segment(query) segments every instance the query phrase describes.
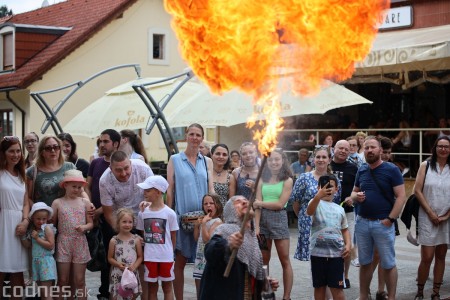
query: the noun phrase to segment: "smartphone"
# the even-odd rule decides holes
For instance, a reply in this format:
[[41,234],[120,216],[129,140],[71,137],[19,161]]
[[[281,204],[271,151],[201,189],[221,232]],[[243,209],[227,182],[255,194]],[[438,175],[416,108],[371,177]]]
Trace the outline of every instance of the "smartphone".
[[319,184],[320,188],[321,188],[327,185],[330,181],[330,176],[328,175],[324,175],[319,178]]

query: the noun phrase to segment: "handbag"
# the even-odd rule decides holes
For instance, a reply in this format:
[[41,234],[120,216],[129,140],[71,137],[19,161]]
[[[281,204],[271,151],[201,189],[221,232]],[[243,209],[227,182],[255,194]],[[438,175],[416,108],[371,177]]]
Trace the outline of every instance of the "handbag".
[[200,211],[192,211],[181,215],[181,226],[184,231],[189,233],[194,231],[195,224],[198,220],[203,218],[205,214],[203,210],[198,210]]
[[[420,204],[415,194],[414,193],[409,196],[402,213],[401,218],[402,222],[405,224],[406,228],[410,230],[411,226],[412,217],[414,217],[416,221],[416,234],[417,236],[418,224],[418,215]],[[426,176],[429,168],[429,161],[427,161],[423,183],[422,190],[425,183]]]
[[96,272],[99,271],[106,266],[106,253],[105,248],[103,242],[103,236],[101,231],[99,227],[95,227],[86,234],[91,260],[87,264],[87,269],[92,272]]

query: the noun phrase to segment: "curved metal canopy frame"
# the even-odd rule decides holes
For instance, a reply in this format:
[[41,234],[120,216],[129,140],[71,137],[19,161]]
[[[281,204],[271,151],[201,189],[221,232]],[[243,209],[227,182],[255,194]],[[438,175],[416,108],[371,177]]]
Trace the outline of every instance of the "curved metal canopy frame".
[[[109,68],[99,72],[91,76],[84,80],[73,83],[57,88],[49,90],[43,91],[33,92],[29,95],[34,99],[45,115],[45,119],[43,124],[41,127],[41,133],[44,134],[51,125],[56,135],[57,134],[62,133],[63,129],[57,117],[57,114],[67,101],[80,89],[85,85],[94,79],[106,73],[119,69],[133,67],[139,79],[141,75],[141,68],[139,64],[125,64]],[[70,88],[70,87],[74,87],[62,100],[57,103],[53,109],[51,108],[42,96],[42,95],[51,93],[63,90]]]
[[[185,83],[195,76],[191,71],[187,71],[177,75],[156,81],[138,85],[131,86],[141,99],[149,111],[151,119],[150,118],[145,129],[147,136],[151,132],[155,125],[157,126],[163,139],[167,151],[169,155],[171,154],[169,145],[171,142],[174,147],[175,153],[179,152],[176,142],[171,129],[164,115],[163,110],[174,96]],[[133,67],[139,78],[141,77],[141,68],[139,64],[127,64],[120,65],[106,69],[95,74],[84,80],[50,90],[29,93],[36,102],[45,115],[45,119],[40,131],[43,135],[48,129],[50,125],[56,134],[64,132],[64,131],[57,117],[58,113],[67,101],[80,89],[86,84],[96,78],[106,73],[119,69]],[[181,79],[172,92],[158,102],[154,98],[146,87],[179,78]],[[52,109],[45,100],[42,95],[60,91],[71,87],[73,87],[71,91],[60,101]],[[169,140],[166,139],[164,133],[164,127],[167,131]]]

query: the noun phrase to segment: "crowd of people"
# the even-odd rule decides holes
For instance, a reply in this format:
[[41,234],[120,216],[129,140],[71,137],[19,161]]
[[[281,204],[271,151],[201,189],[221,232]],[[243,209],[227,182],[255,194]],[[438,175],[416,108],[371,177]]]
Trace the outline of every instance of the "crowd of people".
[[[165,299],[183,299],[186,264],[192,263],[198,299],[260,299],[262,291],[283,286],[282,299],[290,299],[295,276],[290,259],[290,242],[288,210],[290,204],[298,218],[298,239],[294,259],[311,262],[312,283],[315,299],[345,299],[344,289],[350,288],[349,271],[351,265],[359,268],[360,300],[371,299],[369,288],[374,271],[378,269],[378,286],[375,299],[396,299],[397,274],[395,252],[396,223],[406,201],[405,186],[400,168],[389,162],[394,140],[405,140],[405,135],[385,139],[360,132],[334,143],[331,135],[326,135],[311,153],[306,149],[298,150],[298,160],[291,164],[282,149],[275,149],[269,154],[265,167],[254,143],[244,141],[238,150],[229,151],[228,145],[205,143],[203,126],[194,123],[186,129],[186,150],[169,156],[166,178],[152,173],[140,138],[134,131],[107,129],[100,133],[97,144],[98,152],[90,162],[78,157],[76,143],[70,134],[38,136],[34,133],[25,134],[22,145],[18,137],[4,136],[0,146],[0,290],[7,279],[14,292],[26,285],[25,277],[39,284],[41,299],[70,296],[86,300],[85,274],[88,263],[95,259],[87,239],[90,232],[99,231],[98,242],[106,248],[101,266],[98,299],[156,299],[160,282]],[[417,225],[417,243],[421,245],[421,259],[417,273],[417,300],[424,299],[424,287],[434,259],[432,300],[440,299],[439,290],[443,282],[447,248],[450,243],[450,202],[445,200],[450,196],[450,137],[441,135],[433,144],[431,157],[420,165],[414,191],[420,204]],[[282,272],[280,281],[267,276],[273,243]],[[13,293],[7,296],[17,300],[22,297]]]

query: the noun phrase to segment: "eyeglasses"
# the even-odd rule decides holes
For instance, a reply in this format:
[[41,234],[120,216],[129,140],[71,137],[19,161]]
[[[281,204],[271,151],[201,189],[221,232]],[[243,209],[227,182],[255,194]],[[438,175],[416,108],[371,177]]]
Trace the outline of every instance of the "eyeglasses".
[[24,144],[33,144],[37,142],[37,140],[35,139],[31,139],[29,140],[24,140]]
[[55,152],[59,150],[60,150],[60,146],[58,145],[53,145],[51,146],[45,146],[44,149],[46,152],[50,152],[55,151]]
[[18,142],[19,140],[19,138],[15,136],[4,136],[2,140],[4,141],[11,142]]
[[437,145],[436,148],[440,150],[449,150],[450,148],[450,146],[448,145]]

